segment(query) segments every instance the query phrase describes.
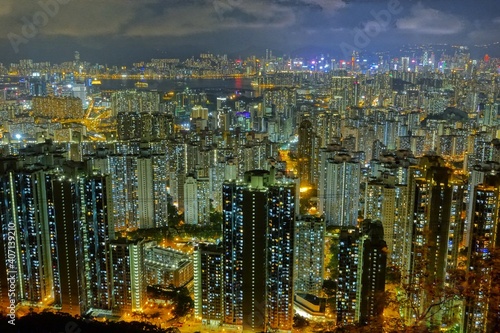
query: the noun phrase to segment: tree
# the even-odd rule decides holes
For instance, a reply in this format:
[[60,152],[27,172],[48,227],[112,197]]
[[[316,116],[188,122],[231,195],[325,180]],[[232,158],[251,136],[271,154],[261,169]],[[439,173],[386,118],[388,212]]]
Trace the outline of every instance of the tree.
[[337,288],[337,284],[335,281],[329,280],[325,280],[324,279],[322,289],[323,287],[323,291],[329,298],[334,296]]
[[176,296],[174,300],[174,304],[175,308],[174,308],[173,312],[176,317],[182,317],[189,313],[192,308],[194,307],[194,302],[190,296],[188,289],[185,286],[178,291]]
[[[330,279],[334,281],[336,281],[338,277],[339,254],[339,250],[340,246],[338,238],[333,238],[331,239],[330,240],[330,245],[329,249],[330,255],[330,260],[327,266],[327,270],[329,271]],[[338,228],[337,230],[333,230],[334,233],[339,233],[339,232]]]
[[421,279],[409,279],[403,276],[401,284],[394,289],[386,291],[385,318],[385,326],[394,332],[426,332],[430,329],[431,331],[438,328],[443,322],[447,322],[449,328],[458,319],[453,316],[455,304],[462,298],[462,284],[464,273],[463,271],[454,270],[449,272],[445,283],[436,280],[426,279],[428,275],[424,273]]
[[178,211],[177,207],[171,203],[171,200],[169,200],[167,205],[168,217],[168,225],[171,227],[177,227],[181,224],[182,216]]
[[466,314],[481,313],[484,319],[479,325],[487,327],[486,331],[491,332],[500,332],[500,248],[497,247],[482,251],[476,255],[472,255],[469,266],[470,268],[463,280],[462,289],[462,294],[465,300]]
[[166,331],[168,333],[180,333],[181,331],[176,327],[169,327],[171,328],[167,328]]
[[[486,317],[484,322],[480,323],[481,327],[487,327],[486,332],[500,332],[500,252],[499,248],[492,248],[485,260],[471,261],[475,265],[473,270],[467,271],[462,268],[448,271],[445,283],[433,283],[429,279],[412,280],[419,283],[402,283],[396,288],[389,288],[386,292],[386,301],[384,315],[384,323],[371,323],[365,326],[351,325],[337,328],[334,332],[383,332],[398,333],[427,333],[440,331],[442,324],[446,324],[449,332],[454,332],[462,326],[464,320],[461,316],[461,306],[465,306],[466,314],[472,316],[473,311],[478,311],[477,305],[483,301],[486,306],[482,315]],[[411,320],[405,320],[402,314],[402,310],[409,311]],[[427,301],[425,306],[421,306],[422,296]],[[403,276],[401,281],[408,281],[407,277]],[[433,326],[433,322],[440,325]]]
[[210,222],[212,225],[216,225],[218,226],[222,225],[223,220],[223,216],[222,212],[219,212],[215,210],[212,210],[210,213]]
[[297,314],[295,314],[293,318],[293,328],[300,329],[302,329],[308,326],[309,326],[309,321],[305,318]]
[[31,313],[16,319],[15,327],[9,324],[5,317],[0,316],[0,332],[12,332],[14,327],[16,332],[44,332],[49,333],[70,332],[74,333],[81,332],[90,333],[99,332],[116,333],[149,332],[162,333],[167,331],[149,323],[137,322],[105,322],[89,320],[81,317],[74,317],[68,314],[59,312],[55,313],[44,311],[38,313]]

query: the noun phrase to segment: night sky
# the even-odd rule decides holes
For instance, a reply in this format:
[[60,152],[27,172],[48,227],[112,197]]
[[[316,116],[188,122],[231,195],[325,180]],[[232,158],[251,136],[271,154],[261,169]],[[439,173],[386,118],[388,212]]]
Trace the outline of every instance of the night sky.
[[[398,0],[39,0],[0,0],[0,62],[8,63],[20,59],[31,58],[37,61],[59,62],[72,59],[74,51],[80,51],[82,60],[120,65],[156,57],[185,57],[205,52],[226,53],[230,56],[264,55],[266,49],[272,49],[274,54],[299,56],[321,52],[341,57],[351,48],[374,51],[399,49],[403,44],[449,44],[458,43],[469,46],[481,54],[488,53],[492,56],[500,56],[498,45],[481,50],[474,46],[500,41],[500,0],[426,0],[422,1]],[[44,9],[43,3],[58,2],[58,8]],[[373,13],[390,13],[377,21]],[[367,33],[368,38],[360,38],[361,31]]]

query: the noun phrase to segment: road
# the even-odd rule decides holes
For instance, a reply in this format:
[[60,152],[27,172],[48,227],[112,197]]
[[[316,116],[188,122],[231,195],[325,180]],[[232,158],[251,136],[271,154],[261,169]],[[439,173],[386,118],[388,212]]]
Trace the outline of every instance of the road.
[[221,327],[205,326],[201,324],[203,323],[193,322],[185,322],[182,327],[179,327],[179,330],[183,333],[193,333],[198,332],[202,333],[223,332],[241,332],[240,330],[227,327]]

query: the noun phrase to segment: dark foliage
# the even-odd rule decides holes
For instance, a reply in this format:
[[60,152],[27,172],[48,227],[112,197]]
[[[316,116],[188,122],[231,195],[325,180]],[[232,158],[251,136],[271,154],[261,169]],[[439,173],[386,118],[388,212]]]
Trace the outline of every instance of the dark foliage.
[[178,292],[174,300],[174,308],[173,312],[176,317],[182,317],[188,314],[194,306],[194,303],[190,296],[189,292],[187,288],[183,287]]
[[105,332],[108,333],[134,333],[138,332],[155,333],[163,333],[167,331],[151,324],[139,322],[103,322],[85,319],[80,317],[74,317],[68,314],[64,313],[40,312],[42,313],[32,313],[20,318],[16,318],[14,326],[8,323],[9,318],[2,316],[0,319],[0,332],[5,333],[95,333]]

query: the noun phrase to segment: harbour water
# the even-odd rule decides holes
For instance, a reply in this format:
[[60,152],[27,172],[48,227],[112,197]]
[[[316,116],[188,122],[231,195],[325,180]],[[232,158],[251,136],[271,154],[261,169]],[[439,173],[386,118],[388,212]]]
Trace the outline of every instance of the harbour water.
[[252,79],[248,78],[231,78],[227,79],[195,79],[173,80],[169,79],[155,80],[145,80],[141,81],[148,84],[138,88],[136,84],[138,80],[131,80],[127,79],[123,80],[101,80],[101,90],[119,90],[128,89],[151,90],[156,90],[161,92],[182,91],[188,88],[192,90],[203,90],[209,93],[215,93],[219,92],[228,93],[235,93],[242,94],[249,97],[258,97],[260,94],[251,83],[252,83]]

